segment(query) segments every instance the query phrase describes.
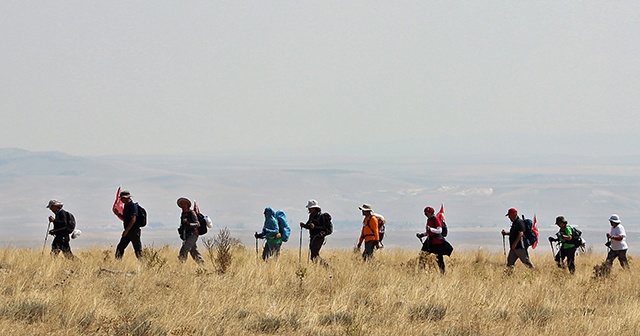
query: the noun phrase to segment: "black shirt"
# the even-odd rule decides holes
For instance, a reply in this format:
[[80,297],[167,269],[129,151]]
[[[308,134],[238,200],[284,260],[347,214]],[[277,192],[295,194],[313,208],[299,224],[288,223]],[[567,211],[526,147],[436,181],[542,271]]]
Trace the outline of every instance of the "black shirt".
[[[518,217],[512,224],[509,233],[509,241],[511,246],[513,246],[513,244],[518,237],[518,236],[521,231],[524,235],[525,227],[525,225],[522,219]],[[516,244],[516,249],[520,249],[524,248],[524,246],[521,238],[517,245]]]
[[[133,216],[138,216],[138,207],[136,202],[135,204],[132,200],[130,201],[124,205],[123,214],[123,224],[125,231]],[[132,230],[136,229],[135,228],[139,229],[139,228],[135,223],[131,229]]]

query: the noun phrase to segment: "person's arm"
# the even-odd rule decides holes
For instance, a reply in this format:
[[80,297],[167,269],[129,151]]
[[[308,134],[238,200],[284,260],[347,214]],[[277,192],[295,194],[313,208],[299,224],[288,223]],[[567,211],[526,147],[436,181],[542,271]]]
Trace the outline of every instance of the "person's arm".
[[135,225],[136,220],[137,216],[135,215],[133,215],[129,223],[123,233],[122,236],[126,236],[134,225]]

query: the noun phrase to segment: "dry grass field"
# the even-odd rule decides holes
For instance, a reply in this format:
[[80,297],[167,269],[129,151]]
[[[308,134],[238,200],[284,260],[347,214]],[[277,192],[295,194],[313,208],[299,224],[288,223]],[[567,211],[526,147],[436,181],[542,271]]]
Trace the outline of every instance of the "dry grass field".
[[417,264],[417,251],[384,249],[376,253],[374,261],[364,264],[359,255],[347,250],[325,250],[321,254],[333,266],[329,269],[306,262],[307,251],[303,250],[302,264],[298,263],[297,240],[287,243],[279,260],[266,262],[256,259],[254,247],[232,245],[229,264],[225,267],[219,262],[229,261],[217,244],[208,250],[200,241],[199,246],[207,260],[206,268],[199,268],[191,259],[183,264],[177,261],[177,249],[166,247],[146,247],[143,260],[136,260],[131,249],[126,250],[124,260],[114,261],[112,248],[94,248],[74,251],[79,260],[71,261],[61,256],[54,258],[38,249],[2,248],[0,255],[0,335],[368,335],[637,335],[640,329],[640,273],[631,260],[631,271],[623,271],[616,262],[609,276],[594,276],[594,266],[602,262],[604,255],[586,254],[577,257],[577,273],[573,276],[555,266],[550,253],[532,259],[538,268],[531,271],[518,262],[512,275],[504,274],[504,254],[482,251],[455,253],[447,260],[447,274],[441,275],[433,268],[420,269]]

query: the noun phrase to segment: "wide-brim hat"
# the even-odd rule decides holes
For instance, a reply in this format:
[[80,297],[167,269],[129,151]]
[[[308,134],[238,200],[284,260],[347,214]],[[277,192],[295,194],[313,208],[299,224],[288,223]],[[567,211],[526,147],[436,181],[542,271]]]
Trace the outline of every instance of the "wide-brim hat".
[[358,206],[359,210],[364,211],[373,211],[373,210],[370,204],[364,204],[360,207],[359,208]]
[[181,204],[186,202],[189,208],[191,207],[191,201],[188,199],[184,197],[181,197],[177,199],[177,205],[182,208]]
[[555,224],[567,223],[566,218],[565,220],[564,216],[558,216],[557,218],[556,216]]
[[122,192],[121,190],[119,197],[122,198],[130,198],[132,196],[130,192],[127,190],[123,190]]
[[306,206],[307,209],[316,208],[320,208],[320,207],[318,203],[315,199],[310,199],[312,200],[309,200]]
[[621,222],[619,216],[616,214],[612,214],[609,219],[609,221],[613,223],[620,224]]
[[46,207],[50,209],[53,206],[63,206],[64,204],[56,199],[51,199]]

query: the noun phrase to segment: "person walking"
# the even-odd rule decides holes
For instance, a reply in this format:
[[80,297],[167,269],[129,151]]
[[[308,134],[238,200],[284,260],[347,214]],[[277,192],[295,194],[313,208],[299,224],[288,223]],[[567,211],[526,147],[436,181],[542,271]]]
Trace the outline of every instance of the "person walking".
[[309,241],[310,258],[313,262],[321,264],[325,267],[329,267],[328,263],[321,258],[319,254],[321,249],[325,242],[326,235],[331,233],[331,216],[327,213],[323,213],[318,203],[315,199],[310,199],[307,204],[306,207],[309,213],[309,217],[307,223],[300,222],[301,227],[309,230]]
[[272,256],[279,257],[282,243],[282,236],[280,232],[278,222],[276,218],[274,209],[270,207],[266,207],[263,213],[265,218],[263,227],[261,232],[254,235],[256,239],[265,239],[265,244],[263,249],[262,258],[265,262]]
[[570,274],[575,274],[575,261],[576,245],[572,242],[573,238],[573,229],[568,224],[567,220],[562,216],[558,216],[555,221],[555,223],[559,228],[559,232],[556,234],[556,238],[550,236],[548,241],[552,242],[556,241],[560,243],[560,248],[555,256],[555,260],[559,268],[564,268],[564,259],[567,258],[567,264]]
[[437,255],[437,264],[441,273],[445,274],[444,254],[450,255],[451,251],[446,251],[448,246],[442,235],[442,223],[439,218],[435,214],[435,209],[430,206],[424,208],[424,214],[427,218],[425,232],[415,234],[420,239],[427,237],[422,246],[421,251],[427,253],[432,253]]
[[518,259],[529,268],[535,268],[529,257],[527,249],[524,244],[523,240],[525,228],[525,223],[518,215],[518,210],[515,208],[510,208],[505,216],[509,217],[512,224],[509,231],[502,230],[502,236],[509,235],[510,250],[507,259],[507,266],[510,270],[514,267],[515,263]]
[[179,254],[178,258],[181,262],[185,262],[189,253],[196,263],[202,266],[205,262],[197,248],[197,243],[199,236],[198,229],[200,225],[195,211],[191,209],[191,200],[180,196],[177,201],[178,207],[182,210],[180,218],[180,226],[178,231],[183,242]]
[[378,218],[373,215],[373,211],[370,204],[364,204],[358,208],[362,211],[362,215],[364,216],[361,233],[357,246],[357,249],[360,250],[363,240],[365,244],[364,250],[362,254],[363,260],[366,261],[373,257],[374,250],[379,248],[379,227]]
[[626,240],[626,232],[618,215],[616,214],[612,214],[609,219],[611,227],[610,232],[606,235],[609,240],[607,243],[610,249],[607,256],[606,263],[612,267],[614,259],[618,258],[620,265],[625,269],[629,269],[627,254],[628,246]]
[[49,224],[53,223],[53,228],[47,232],[49,235],[53,235],[54,237],[51,247],[51,254],[57,256],[61,251],[67,259],[75,259],[70,247],[70,235],[75,230],[76,224],[75,217],[69,212],[63,209],[64,204],[56,199],[51,199],[48,203],[47,208],[53,212],[55,216],[49,216]]
[[135,254],[139,260],[142,256],[141,229],[136,223],[136,220],[139,214],[138,205],[131,198],[132,196],[129,191],[125,190],[120,192],[120,199],[124,205],[123,211],[122,215],[117,216],[123,221],[124,230],[121,236],[121,238],[116,248],[115,259],[121,259],[127,246],[131,243],[133,246]]

